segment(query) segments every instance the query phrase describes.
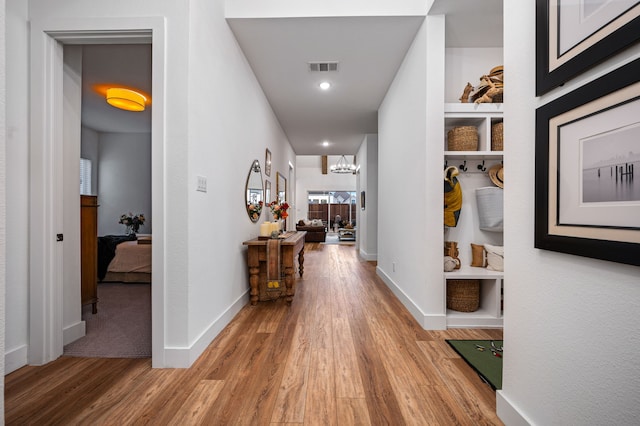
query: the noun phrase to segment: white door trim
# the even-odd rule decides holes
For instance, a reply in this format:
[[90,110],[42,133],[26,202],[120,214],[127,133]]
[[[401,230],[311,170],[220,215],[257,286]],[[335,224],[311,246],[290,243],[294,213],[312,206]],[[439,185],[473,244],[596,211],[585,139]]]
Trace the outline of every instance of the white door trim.
[[164,215],[165,210],[164,187],[165,167],[164,162],[165,140],[165,78],[166,22],[163,17],[145,17],[140,18],[81,18],[34,20],[31,24],[30,59],[30,161],[29,312],[29,364],[40,365],[54,360],[63,354],[62,245],[56,242],[56,234],[62,233],[62,189],[61,158],[62,152],[63,44],[152,43],[152,204],[154,228],[152,255],[152,367],[165,366],[164,341],[164,284],[165,280]]

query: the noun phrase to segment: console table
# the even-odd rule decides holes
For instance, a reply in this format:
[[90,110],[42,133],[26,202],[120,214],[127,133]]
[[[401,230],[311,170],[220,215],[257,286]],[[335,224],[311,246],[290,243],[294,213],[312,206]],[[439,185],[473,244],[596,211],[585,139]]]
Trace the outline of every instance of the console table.
[[[251,288],[250,292],[252,305],[256,304],[258,300],[273,300],[285,296],[285,301],[290,304],[295,294],[295,259],[297,255],[300,278],[303,276],[304,266],[304,246],[306,231],[289,231],[275,242],[271,239],[255,238],[242,243],[248,247],[247,263],[249,270],[249,281]],[[279,285],[284,276],[284,289]],[[277,269],[279,273],[274,277],[274,269]],[[270,251],[277,247],[277,252],[271,253]]]

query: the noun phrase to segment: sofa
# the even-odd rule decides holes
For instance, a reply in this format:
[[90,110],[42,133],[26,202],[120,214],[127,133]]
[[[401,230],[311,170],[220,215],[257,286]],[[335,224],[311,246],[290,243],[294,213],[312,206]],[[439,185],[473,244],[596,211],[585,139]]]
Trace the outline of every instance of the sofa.
[[322,221],[318,220],[314,221],[308,221],[300,220],[296,225],[296,231],[306,231],[307,233],[305,236],[305,242],[325,242],[326,238],[327,229],[325,225]]

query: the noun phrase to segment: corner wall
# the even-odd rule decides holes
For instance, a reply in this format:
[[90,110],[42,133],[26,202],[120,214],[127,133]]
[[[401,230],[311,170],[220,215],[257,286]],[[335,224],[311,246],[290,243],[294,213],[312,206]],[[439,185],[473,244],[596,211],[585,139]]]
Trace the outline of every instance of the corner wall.
[[[361,257],[368,261],[373,261],[377,260],[378,245],[377,246],[378,236],[378,135],[366,135],[360,147],[356,156],[359,168],[357,179],[357,226],[358,230],[357,245]],[[362,210],[362,197],[364,191],[365,208]]]
[[640,45],[631,48],[540,98],[535,97],[535,4],[531,1],[525,8],[521,3],[504,1],[504,53],[506,74],[504,126],[505,154],[505,268],[504,332],[505,348],[503,389],[497,393],[498,414],[506,424],[572,425],[636,425],[640,414],[640,357],[637,352],[640,345],[640,267],[626,265],[534,249],[534,186],[535,108],[582,85],[632,59],[640,57]]
[[[427,16],[416,36],[379,109],[378,118],[379,128],[378,139],[379,162],[378,191],[378,273],[425,329],[443,329],[446,325],[444,306],[444,288],[442,272],[442,208],[434,209],[432,203],[442,204],[442,154],[438,155],[438,149],[442,152],[444,89],[442,82],[444,78],[444,16]],[[428,111],[433,121],[428,121]]]

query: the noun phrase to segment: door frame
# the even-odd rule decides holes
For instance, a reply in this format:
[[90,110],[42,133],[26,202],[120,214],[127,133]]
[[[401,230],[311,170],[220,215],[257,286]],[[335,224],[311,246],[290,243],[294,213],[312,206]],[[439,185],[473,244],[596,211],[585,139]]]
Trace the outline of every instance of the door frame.
[[165,140],[165,78],[166,20],[162,17],[144,17],[140,18],[79,18],[35,20],[31,22],[30,53],[30,162],[29,201],[29,347],[28,364],[41,365],[57,359],[63,352],[63,280],[62,276],[63,248],[56,240],[56,235],[63,233],[62,219],[64,208],[62,196],[63,108],[63,44],[152,44],[152,88],[153,98],[152,121],[152,204],[154,227],[152,256],[152,367],[163,367],[165,363],[164,338],[164,260],[165,256],[164,239],[164,185],[165,169],[164,162]]

